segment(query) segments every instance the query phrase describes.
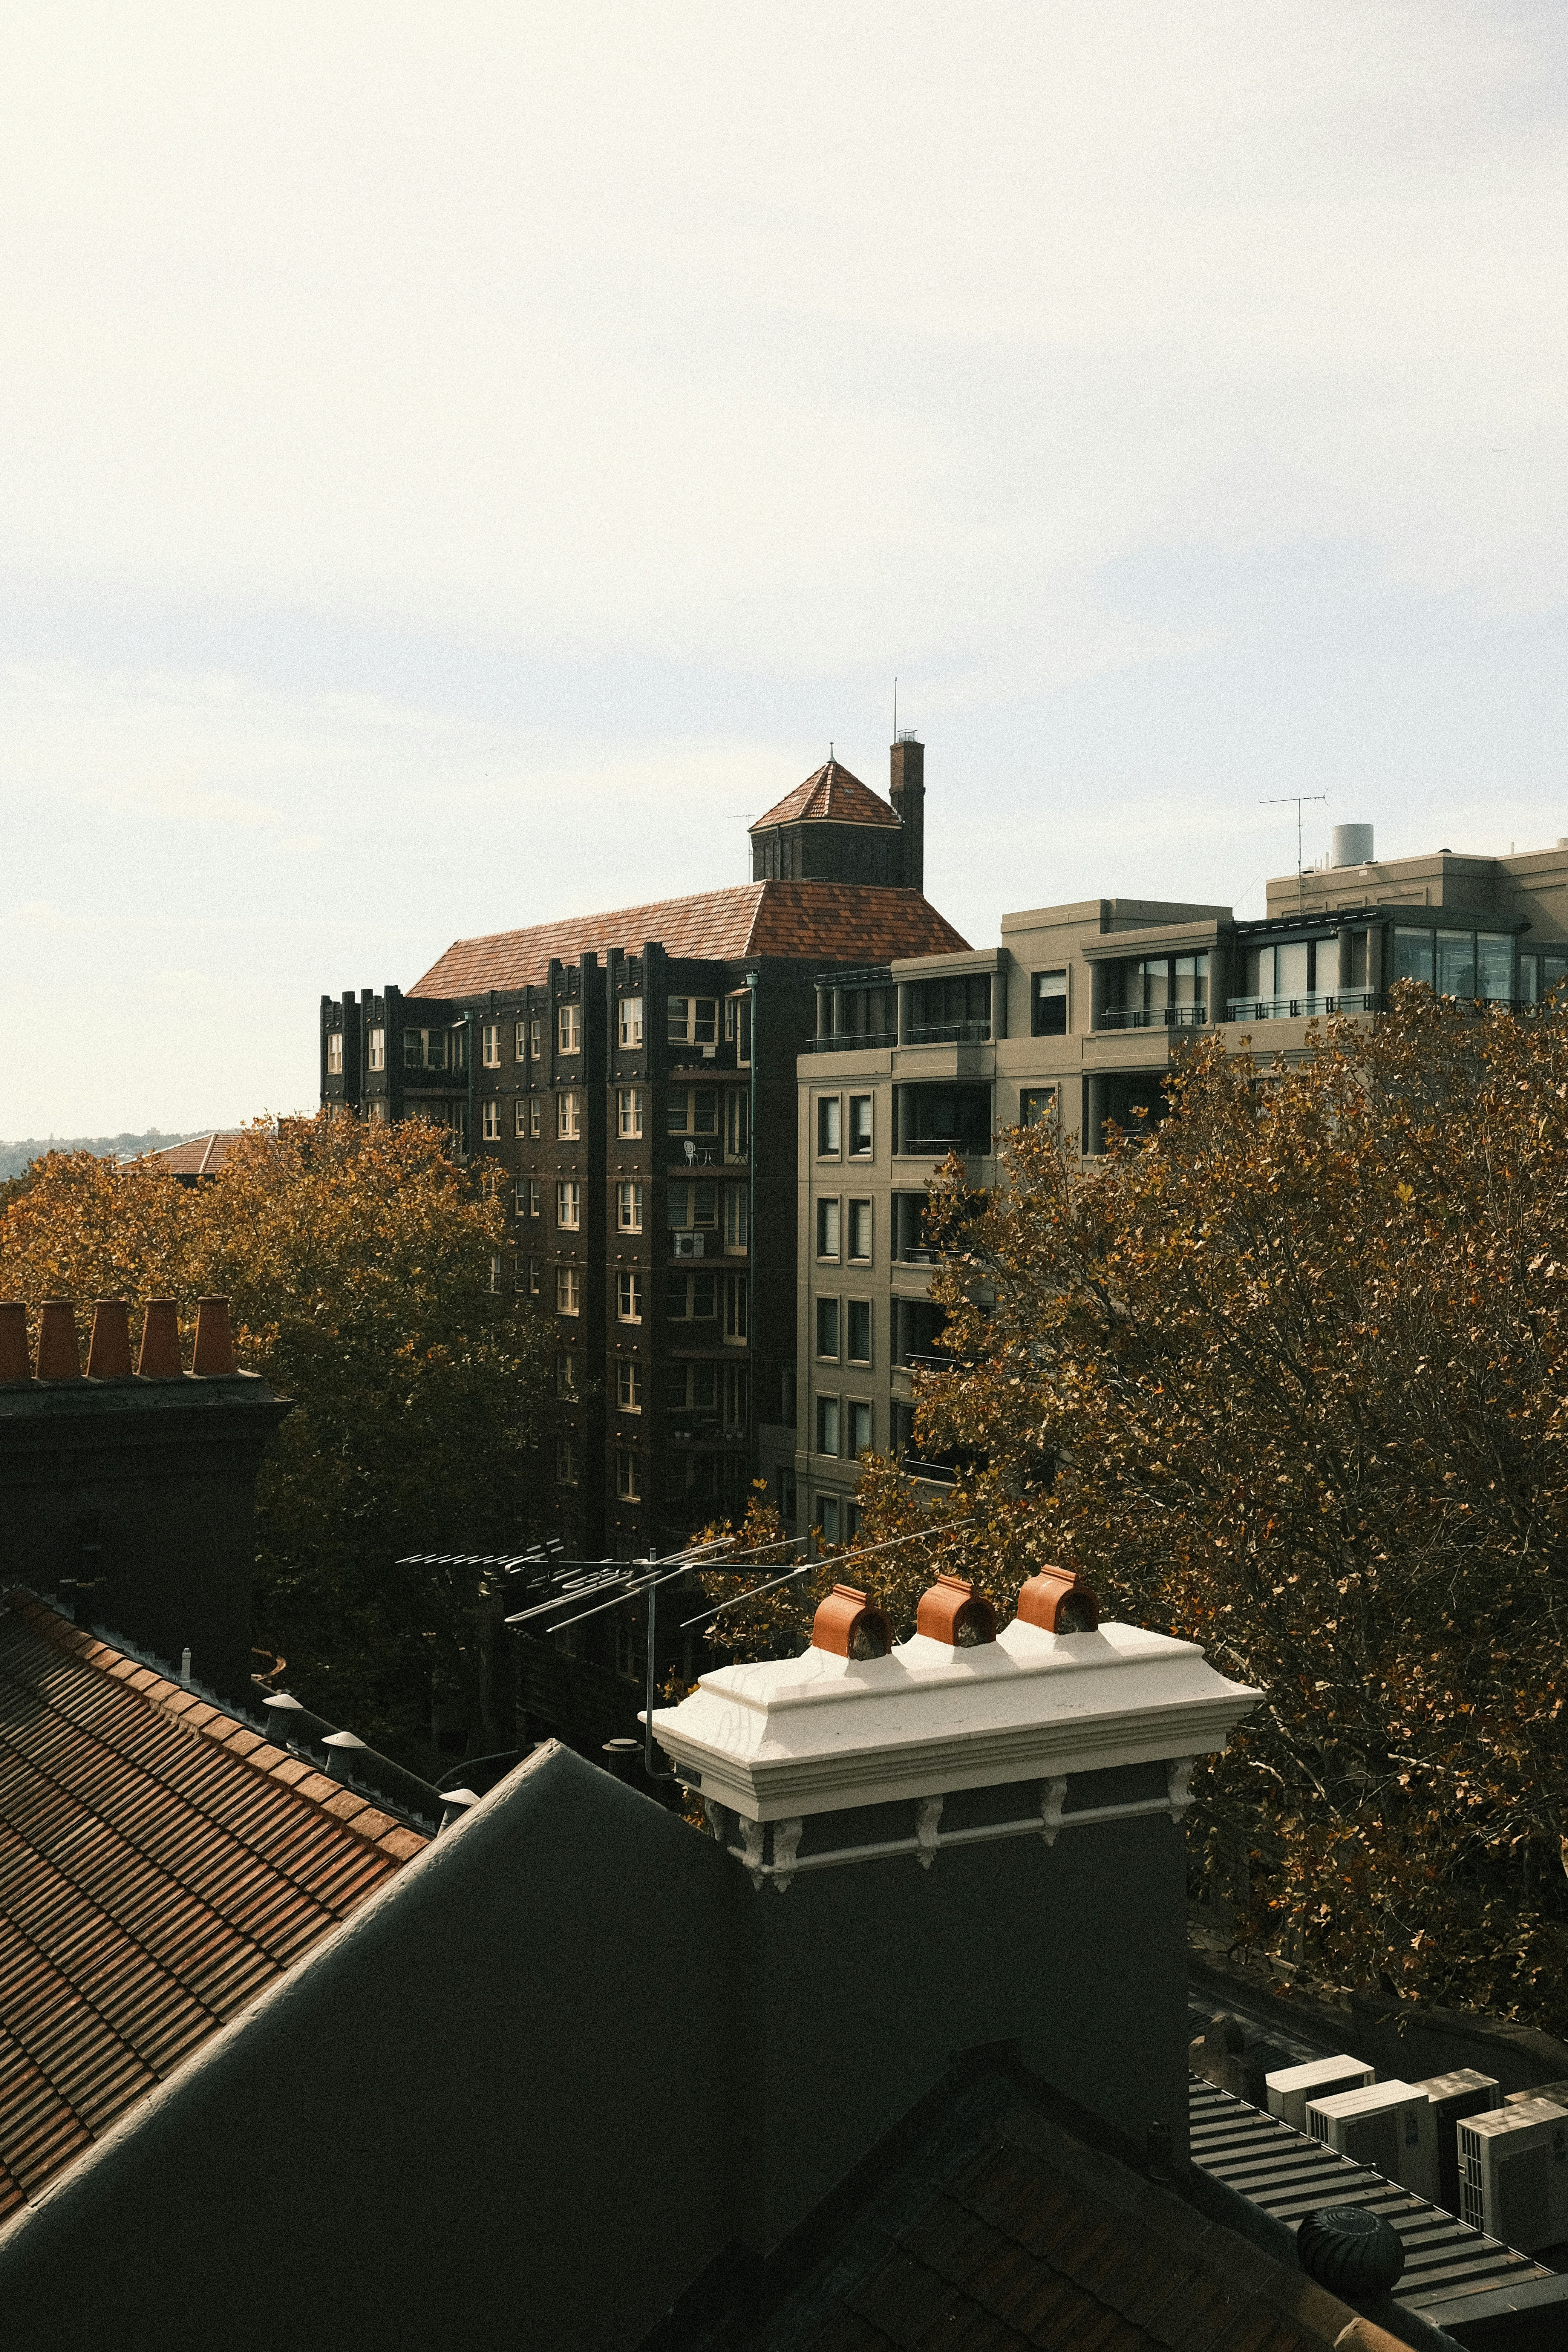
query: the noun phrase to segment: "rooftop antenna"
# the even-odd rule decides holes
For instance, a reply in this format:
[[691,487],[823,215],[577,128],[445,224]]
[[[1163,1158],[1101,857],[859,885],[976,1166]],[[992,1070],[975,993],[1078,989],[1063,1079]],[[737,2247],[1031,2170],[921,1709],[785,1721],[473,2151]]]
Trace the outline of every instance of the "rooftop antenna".
[[893,742],[898,742],[898,677],[895,673],[893,683]]
[[1302,806],[1309,802],[1326,802],[1328,796],[1325,793],[1312,795],[1284,795],[1260,800],[1259,805],[1295,804],[1298,812],[1298,914],[1304,910],[1304,881],[1302,857]]

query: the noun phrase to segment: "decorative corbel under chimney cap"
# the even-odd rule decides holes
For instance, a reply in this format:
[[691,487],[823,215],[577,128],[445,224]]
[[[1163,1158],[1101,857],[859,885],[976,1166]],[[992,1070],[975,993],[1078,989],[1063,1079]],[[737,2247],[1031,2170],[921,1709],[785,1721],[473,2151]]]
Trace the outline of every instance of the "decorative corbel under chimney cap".
[[888,1656],[893,1643],[890,1622],[882,1611],[870,1602],[863,1589],[837,1583],[819,1606],[813,1620],[812,1647],[828,1654],[860,1660]]
[[199,1298],[192,1362],[193,1374],[202,1377],[233,1376],[237,1370],[230,1324],[228,1298],[225,1296]]
[[68,1300],[48,1300],[42,1307],[38,1349],[37,1379],[47,1381],[74,1381],[82,1378],[79,1348],[74,1308]]
[[919,1635],[954,1647],[972,1647],[995,1641],[998,1612],[970,1581],[944,1573],[921,1597],[917,1611],[916,1631]]
[[27,1338],[25,1302],[0,1300],[0,1385],[29,1381],[32,1376]]
[[1100,1611],[1097,1596],[1075,1571],[1052,1566],[1045,1569],[1021,1585],[1015,1612],[1017,1619],[1058,1636],[1099,1629]]

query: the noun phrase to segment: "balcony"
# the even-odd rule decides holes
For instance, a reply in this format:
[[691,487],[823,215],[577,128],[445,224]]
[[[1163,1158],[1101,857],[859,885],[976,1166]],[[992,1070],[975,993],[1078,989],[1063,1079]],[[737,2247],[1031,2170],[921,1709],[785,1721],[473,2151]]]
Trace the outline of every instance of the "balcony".
[[899,1043],[897,1032],[881,1030],[842,1034],[820,1034],[808,1041],[805,1050],[815,1053],[848,1053],[894,1048]]
[[1103,1013],[1100,1025],[1103,1030],[1136,1030],[1207,1025],[1207,1012],[1205,1003],[1167,1005],[1161,1007],[1107,1007]]
[[1342,993],[1319,993],[1292,998],[1245,998],[1228,1000],[1226,1016],[1227,1022],[1262,1022],[1329,1016],[1340,1013],[1373,1013],[1387,1011],[1387,998],[1379,992],[1363,991]]
[[945,1158],[955,1151],[964,1160],[990,1157],[994,1148],[990,1135],[961,1137],[949,1135],[935,1137],[906,1137],[900,1139],[896,1148],[895,1157],[919,1157]]
[[993,1037],[990,1020],[962,1020],[946,1023],[911,1024],[903,1042],[910,1045],[936,1045],[940,1044],[979,1045],[990,1043]]

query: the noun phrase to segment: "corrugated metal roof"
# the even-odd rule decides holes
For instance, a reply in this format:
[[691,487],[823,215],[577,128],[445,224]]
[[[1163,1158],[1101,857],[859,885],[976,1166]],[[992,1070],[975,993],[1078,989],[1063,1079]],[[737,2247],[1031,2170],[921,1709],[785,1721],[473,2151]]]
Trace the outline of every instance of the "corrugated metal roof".
[[47,2179],[426,1842],[361,1798],[23,1593],[11,1592],[0,1611],[0,2215],[35,2195]]
[[873,825],[900,829],[900,819],[891,806],[839,763],[831,759],[749,827],[751,834],[786,824],[806,821]]

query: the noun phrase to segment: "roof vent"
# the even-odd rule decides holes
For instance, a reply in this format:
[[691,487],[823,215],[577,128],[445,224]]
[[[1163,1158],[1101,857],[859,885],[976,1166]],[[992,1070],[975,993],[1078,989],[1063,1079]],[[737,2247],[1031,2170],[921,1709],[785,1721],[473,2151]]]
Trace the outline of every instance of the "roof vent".
[[268,1735],[273,1744],[286,1750],[293,1749],[300,1736],[295,1719],[305,1712],[301,1702],[289,1693],[278,1693],[270,1696],[264,1704]]
[[1373,860],[1373,827],[1369,824],[1352,823],[1334,826],[1331,831],[1331,866],[1337,868],[1369,863]]
[[905,743],[914,743],[921,740],[917,729],[898,729],[896,736],[897,742]]
[[1099,1629],[1100,1612],[1097,1596],[1073,1571],[1050,1566],[1025,1582],[1017,1595],[1016,1619],[1058,1636]]
[[997,1618],[994,1607],[977,1592],[973,1583],[944,1573],[921,1596],[917,1612],[917,1634],[953,1647],[973,1647],[995,1641]]
[[887,1656],[891,1649],[891,1625],[884,1612],[869,1602],[863,1589],[837,1583],[816,1612],[813,1623],[812,1647],[859,1662]]

